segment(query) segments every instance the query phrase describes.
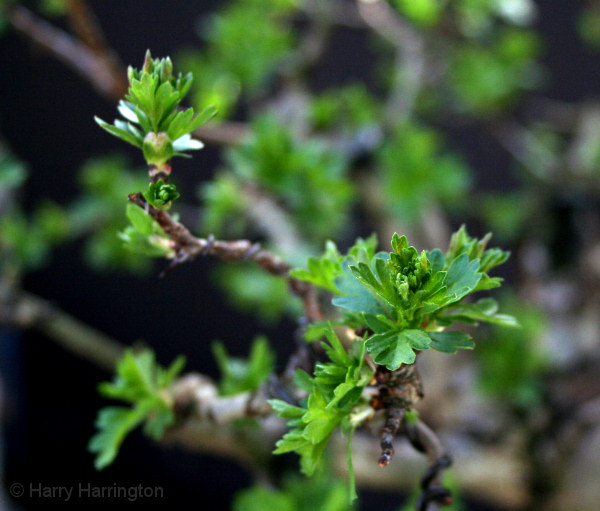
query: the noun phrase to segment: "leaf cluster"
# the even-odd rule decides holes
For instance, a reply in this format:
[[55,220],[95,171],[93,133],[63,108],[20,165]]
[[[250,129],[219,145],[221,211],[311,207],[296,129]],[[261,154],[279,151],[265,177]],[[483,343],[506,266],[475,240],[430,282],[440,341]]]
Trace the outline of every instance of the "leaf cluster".
[[365,344],[361,341],[355,342],[349,354],[329,325],[321,330],[329,342],[322,344],[329,361],[316,364],[313,377],[298,369],[294,378],[298,386],[308,393],[308,398],[298,406],[293,405],[280,400],[271,400],[270,404],[280,417],[289,419],[288,424],[292,429],[277,442],[275,454],[293,451],[301,456],[301,470],[308,475],[312,475],[320,462],[325,448],[333,432],[340,426],[344,432],[349,433],[358,425],[352,414],[361,399],[362,392],[373,376],[373,372],[364,362]]
[[462,302],[468,295],[500,286],[502,279],[488,274],[490,270],[507,260],[509,253],[496,248],[486,249],[490,234],[481,240],[469,236],[463,226],[452,237],[446,255],[439,249],[419,252],[408,244],[406,237],[395,234],[392,240],[392,253],[374,252],[374,242],[359,241],[343,259],[330,244],[322,258],[309,261],[309,270],[294,270],[293,275],[335,293],[332,304],[345,311],[344,322],[354,328],[366,328],[372,333],[365,342],[366,351],[374,357],[375,362],[393,371],[403,364],[412,364],[415,360],[415,352],[432,348],[445,353],[455,353],[457,349],[474,347],[470,336],[463,332],[444,330],[456,322],[475,324],[480,321],[515,326],[515,318],[497,313],[497,303],[489,297],[474,303]]
[[82,193],[68,208],[71,234],[76,237],[85,236],[84,255],[86,262],[96,269],[101,270],[126,269],[140,274],[150,268],[150,260],[136,254],[127,248],[117,234],[126,228],[127,222],[123,215],[123,199],[125,194],[135,192],[147,186],[147,177],[142,173],[130,170],[126,161],[117,155],[88,160],[82,168],[78,176],[78,180]]
[[[302,140],[273,116],[264,116],[254,121],[250,138],[244,143],[230,150],[226,155],[228,172],[221,175],[219,182],[227,181],[228,187],[211,184],[204,188],[203,195],[209,199],[207,206],[213,225],[226,224],[225,219],[240,211],[235,202],[230,200],[231,182],[237,182],[237,190],[250,183],[277,198],[293,220],[298,229],[310,240],[322,241],[325,236],[340,229],[347,221],[349,208],[353,195],[353,188],[347,179],[348,161],[342,155],[332,152],[323,144],[315,140]],[[231,205],[232,211],[227,210],[224,205]]]
[[221,380],[219,385],[221,395],[231,395],[247,391],[257,390],[264,381],[273,373],[275,362],[275,355],[269,346],[268,340],[263,335],[254,339],[250,350],[249,359],[243,359],[229,356],[223,343],[217,341],[213,344],[212,349],[221,373]]
[[180,194],[176,191],[176,186],[172,184],[167,184],[161,179],[156,182],[150,182],[148,189],[143,195],[148,203],[158,209],[165,210],[170,209],[172,202],[179,198]]
[[96,117],[96,122],[104,129],[118,138],[143,150],[147,163],[161,168],[172,156],[186,156],[185,151],[201,149],[204,144],[191,138],[191,133],[208,121],[216,112],[212,106],[206,108],[198,114],[194,114],[194,109],[179,110],[178,106],[188,93],[192,83],[192,73],[173,75],[173,65],[170,58],[153,59],[148,50],[141,70],[128,67],[129,89],[124,101],[120,101],[118,109],[125,120],[116,119],[112,125]]
[[151,257],[159,257],[174,258],[175,254],[171,240],[165,236],[164,232],[157,222],[148,214],[142,209],[132,204],[128,204],[126,212],[127,217],[130,223],[123,231],[119,233],[119,237],[124,243],[125,247],[133,253],[145,255]]
[[353,508],[348,505],[346,484],[341,480],[332,478],[330,474],[325,473],[310,478],[286,477],[281,488],[276,490],[257,485],[244,490],[236,495],[233,504],[233,511],[253,511],[257,509],[276,509],[280,511],[311,511],[315,510],[324,511],[349,511]]
[[96,424],[98,431],[90,440],[88,448],[91,452],[96,454],[95,466],[99,471],[112,463],[116,457],[122,443],[127,435],[139,425],[144,424],[144,433],[156,439],[162,438],[165,428],[173,424],[174,416],[171,405],[165,391],[182,369],[185,362],[184,357],[179,357],[166,369],[161,367],[156,363],[154,353],[148,350],[138,353],[127,350],[117,365],[116,376],[113,382],[105,382],[99,385],[99,391],[104,397],[126,402],[130,406],[114,406],[102,408],[99,412]]
[[434,131],[415,124],[405,123],[394,132],[385,142],[377,154],[378,167],[380,170],[382,187],[386,191],[383,195],[387,210],[396,217],[409,224],[414,224],[420,221],[432,202],[440,203],[451,209],[459,209],[465,195],[469,188],[471,180],[471,171],[467,163],[455,154],[445,152],[439,134]]
[[192,88],[193,104],[198,105],[214,104],[217,108],[219,117],[225,118],[233,112],[237,101],[241,96],[254,97],[263,93],[269,81],[290,55],[296,38],[291,19],[295,6],[295,0],[232,0],[222,9],[205,19],[198,34],[204,39],[203,49],[199,51],[188,51],[181,55],[182,65],[191,70],[196,78]]

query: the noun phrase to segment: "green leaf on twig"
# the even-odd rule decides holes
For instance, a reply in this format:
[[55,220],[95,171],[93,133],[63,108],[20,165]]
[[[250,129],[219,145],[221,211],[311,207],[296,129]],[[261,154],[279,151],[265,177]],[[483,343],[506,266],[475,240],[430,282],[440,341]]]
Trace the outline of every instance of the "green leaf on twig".
[[125,437],[140,424],[144,423],[144,432],[156,439],[162,437],[165,428],[172,424],[174,416],[165,391],[183,368],[184,358],[179,356],[166,370],[156,363],[153,352],[148,350],[135,354],[132,350],[127,350],[117,365],[117,373],[114,381],[100,384],[99,391],[103,396],[129,403],[131,407],[106,407],[99,411],[96,426],[99,431],[91,438],[88,448],[91,452],[96,454],[95,466],[99,471],[113,462]]

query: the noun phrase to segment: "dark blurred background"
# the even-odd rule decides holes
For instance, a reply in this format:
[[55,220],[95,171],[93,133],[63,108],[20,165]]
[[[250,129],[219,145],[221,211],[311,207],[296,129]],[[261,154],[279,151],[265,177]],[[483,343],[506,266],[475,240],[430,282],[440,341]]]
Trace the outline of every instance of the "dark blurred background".
[[[234,463],[158,446],[136,432],[126,441],[116,463],[98,474],[85,447],[94,430],[93,424],[98,409],[106,403],[96,393],[96,385],[110,376],[38,335],[4,332],[0,338],[0,369],[6,384],[5,479],[7,483],[73,485],[81,481],[102,485],[142,485],[164,487],[164,500],[155,504],[193,506],[202,509],[227,509],[235,490],[249,484],[251,478]],[[82,264],[78,242],[56,249],[49,265],[26,276],[25,288],[56,303],[62,309],[127,344],[141,340],[155,349],[159,361],[165,365],[182,352],[187,356],[187,368],[217,377],[215,364],[206,347],[214,339],[222,339],[233,354],[246,354],[246,341],[265,329],[284,362],[287,348],[276,342],[291,336],[296,325],[286,321],[271,331],[248,316],[233,310],[208,279],[210,261],[203,259],[176,269],[162,279],[157,278],[164,263],[158,263],[151,279],[137,278],[124,273],[94,273]],[[115,105],[99,96],[87,82],[11,31],[0,39],[0,132],[13,151],[27,162],[30,174],[23,197],[29,207],[45,196],[65,203],[77,193],[75,177],[78,168],[91,156],[127,151],[120,142],[101,131],[93,121],[94,114],[110,121],[115,115]],[[108,38],[124,62],[139,65],[147,48],[156,56],[171,55],[183,48],[201,44],[196,34],[198,19],[221,3],[217,1],[134,2],[109,0],[91,2]],[[550,98],[573,101],[600,92],[600,58],[586,49],[573,34],[575,6],[581,2],[554,0],[539,2],[537,28],[544,39],[543,65],[551,77],[544,92]],[[495,171],[509,160],[502,149],[482,141],[475,128],[466,127],[448,133],[449,145],[459,147],[466,154],[481,185],[499,188],[506,184]],[[359,31],[343,30],[333,46],[339,54],[320,67],[315,81],[319,87],[352,75],[359,78],[369,59],[369,50]],[[177,163],[180,180],[193,184],[209,178],[218,162],[217,151],[209,146],[190,160]],[[363,509],[394,510],[399,506],[398,497],[365,495]],[[43,499],[10,502],[17,509],[37,510],[47,507]],[[134,166],[142,164],[136,150],[127,152]],[[105,506],[107,502],[86,500],[85,507]],[[142,500],[122,505],[147,506]],[[72,501],[65,505],[80,506],[82,502]],[[469,509],[484,509],[473,503]]]

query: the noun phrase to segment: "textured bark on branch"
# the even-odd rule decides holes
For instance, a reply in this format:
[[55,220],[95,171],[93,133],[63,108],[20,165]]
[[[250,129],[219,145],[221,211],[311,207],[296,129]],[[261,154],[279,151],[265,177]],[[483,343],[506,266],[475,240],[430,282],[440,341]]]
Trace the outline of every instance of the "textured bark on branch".
[[[163,442],[203,454],[229,458],[249,468],[254,467],[257,461],[270,456],[276,442],[286,430],[285,421],[273,415],[267,401],[267,392],[262,390],[229,396],[219,396],[215,383],[207,377],[190,373],[176,381],[170,391],[179,422],[167,431]],[[523,507],[529,501],[526,486],[526,465],[514,448],[499,446],[469,446],[469,440],[450,437],[444,439],[444,443],[461,443],[470,454],[461,456],[456,460],[457,469],[455,475],[463,491],[491,504],[513,508]],[[435,434],[422,421],[415,424],[415,432],[426,454],[426,458],[407,441],[398,438],[395,448],[395,461],[382,470],[376,467],[380,450],[374,434],[365,430],[356,432],[353,438],[353,461],[358,487],[374,490],[412,491],[423,473],[445,454],[442,444]],[[341,435],[334,435],[331,442],[335,471],[343,477],[346,472],[346,439]],[[260,428],[251,428],[247,431],[233,427],[232,422],[238,419],[251,417],[260,421]],[[438,482],[438,478],[432,478],[429,485]],[[434,511],[431,504],[427,511]]]
[[291,292],[303,301],[306,319],[311,322],[323,320],[323,315],[318,305],[316,291],[311,284],[294,278],[289,275],[291,267],[275,254],[261,248],[260,244],[245,240],[226,241],[216,240],[211,236],[205,239],[196,237],[182,224],[176,221],[165,211],[155,208],[147,203],[142,194],[136,193],[127,196],[131,202],[146,210],[151,217],[158,223],[165,233],[173,242],[177,256],[172,265],[173,266],[192,259],[198,256],[209,256],[226,261],[234,262],[251,261],[257,264],[267,272],[275,276],[285,278],[288,282]]

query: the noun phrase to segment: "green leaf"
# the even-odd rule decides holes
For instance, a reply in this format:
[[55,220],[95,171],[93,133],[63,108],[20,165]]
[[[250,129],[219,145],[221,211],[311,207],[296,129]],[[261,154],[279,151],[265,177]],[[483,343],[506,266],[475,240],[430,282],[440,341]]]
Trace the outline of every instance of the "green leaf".
[[477,259],[470,261],[468,254],[462,254],[461,256],[453,260],[448,268],[444,283],[447,288],[447,294],[452,297],[452,302],[458,301],[475,289],[481,278],[481,273],[478,273],[479,265],[479,260]]
[[174,251],[171,240],[165,236],[161,228],[157,222],[141,208],[132,204],[128,204],[126,212],[127,217],[132,224],[118,235],[125,243],[126,248],[130,251],[152,257],[174,257]]
[[453,354],[459,349],[473,349],[475,345],[471,339],[471,336],[465,333],[456,331],[445,331],[441,332],[429,332],[428,334],[431,339],[431,348],[441,352]]
[[431,269],[433,274],[440,272],[444,268],[445,262],[445,257],[443,253],[440,249],[434,249],[428,253],[428,259],[431,264]]
[[155,361],[154,353],[149,350],[138,353],[127,350],[117,365],[117,373],[113,382],[99,384],[99,391],[103,396],[131,403],[132,407],[107,407],[99,411],[96,426],[99,431],[90,440],[88,449],[97,455],[94,466],[99,470],[113,462],[126,435],[145,421],[144,431],[156,439],[162,437],[165,428],[172,424],[175,416],[170,408],[171,404],[166,400],[164,392],[183,367],[184,359],[180,357],[174,361],[168,369],[161,368]]
[[193,108],[186,109],[188,110],[178,112],[175,116],[171,122],[167,131],[168,136],[171,140],[175,140],[187,133],[190,132],[186,129],[192,118],[194,113]]
[[109,124],[97,117],[94,117],[95,122],[106,131],[112,134],[118,138],[139,148],[141,148],[143,144],[143,139],[138,137],[133,133],[124,129]]
[[271,399],[267,401],[273,409],[280,417],[285,418],[298,418],[302,416],[306,411],[304,408],[298,407],[277,399]]
[[449,311],[446,318],[455,321],[459,321],[469,323],[475,323],[478,321],[482,321],[503,326],[514,327],[518,327],[519,323],[513,316],[497,313],[498,305],[494,299],[490,298],[484,298],[473,304],[464,304],[458,309]]
[[344,295],[337,297],[332,300],[332,305],[356,312],[361,312],[375,315],[382,314],[386,312],[381,305],[365,286],[360,283],[353,274],[348,260],[344,260],[342,264],[342,276],[335,278],[335,284],[338,292]]
[[308,269],[296,268],[290,271],[291,276],[300,280],[306,281],[337,294],[338,290],[335,284],[335,279],[341,275],[341,263],[343,258],[336,246],[332,241],[327,241],[324,254],[320,258],[309,257],[307,264]]
[[101,470],[112,463],[116,457],[122,443],[127,435],[143,421],[147,412],[141,408],[108,407],[100,410],[97,420],[95,424],[100,431],[92,437],[88,445],[88,450],[93,453],[97,454],[94,464],[97,470]]
[[416,356],[413,350],[424,350],[429,348],[431,343],[431,339],[424,331],[416,329],[408,329],[400,331],[390,331],[386,333],[376,334],[367,339],[366,344],[367,351],[373,356],[376,363],[381,365],[385,365],[389,370],[396,370],[403,364],[410,364],[414,363]]
[[175,185],[169,184],[165,184],[164,180],[161,179],[156,182],[150,182],[148,189],[143,195],[147,202],[156,208],[165,210],[169,209],[173,201],[179,198],[180,196],[176,189]]
[[117,374],[115,380],[110,383],[104,383],[99,385],[99,391],[103,396],[130,402],[134,402],[147,397],[153,395],[156,390],[155,381],[155,365],[154,354],[150,351],[145,351],[136,355],[131,351],[126,351],[117,366]]
[[222,377],[219,386],[222,395],[231,395],[251,390],[255,390],[273,373],[275,360],[275,356],[269,347],[268,340],[264,337],[256,337],[252,344],[248,360],[229,356],[223,344],[218,342],[213,343],[213,353],[217,361]]

